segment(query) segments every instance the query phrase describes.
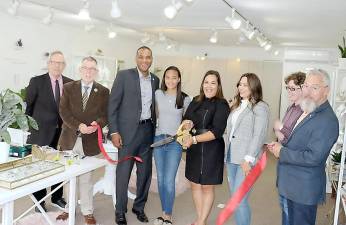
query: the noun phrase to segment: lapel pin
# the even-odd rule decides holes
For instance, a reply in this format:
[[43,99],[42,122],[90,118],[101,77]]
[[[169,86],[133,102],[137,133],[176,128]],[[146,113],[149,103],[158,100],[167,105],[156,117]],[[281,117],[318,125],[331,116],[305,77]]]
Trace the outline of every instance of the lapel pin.
[[97,88],[94,88],[94,89],[95,94],[98,90]]

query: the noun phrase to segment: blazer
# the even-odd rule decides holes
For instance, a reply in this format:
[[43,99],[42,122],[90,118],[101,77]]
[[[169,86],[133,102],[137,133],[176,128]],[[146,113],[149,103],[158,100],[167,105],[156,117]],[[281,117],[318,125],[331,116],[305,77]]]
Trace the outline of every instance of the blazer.
[[339,133],[339,127],[338,120],[328,101],[326,101],[314,111],[305,117],[294,129],[288,139],[287,143],[281,148],[277,171],[277,182],[279,193],[285,197],[297,203],[309,205],[315,205],[325,200],[325,190],[326,182],[325,163],[332,147],[336,141]]
[[[109,130],[110,134],[114,133],[119,132],[122,137],[123,144],[125,145],[129,144],[132,140],[137,130],[139,123],[142,109],[141,96],[140,82],[138,73],[137,68],[132,68],[134,69],[122,70],[118,72],[112,88],[110,97],[109,99],[108,112]],[[156,123],[155,106],[155,92],[159,87],[159,78],[155,75],[151,73],[152,100],[151,111],[151,118],[155,127]]]
[[[77,132],[81,123],[88,125],[93,121],[95,121],[102,127],[107,126],[107,110],[109,95],[109,90],[100,84],[94,81],[86,106],[85,111],[82,110],[82,100],[81,81],[79,80],[64,85],[64,93],[60,101],[60,114],[63,121],[62,130],[58,144],[61,150],[72,150],[75,144],[77,137]],[[96,155],[100,153],[97,140],[97,132],[90,134],[81,134],[83,149],[85,156],[91,156]]]
[[231,157],[231,163],[237,164],[241,164],[244,160],[245,156],[248,155],[256,159],[256,161],[259,156],[259,154],[266,139],[269,121],[269,109],[268,105],[264,101],[260,101],[252,108],[250,103],[239,116],[236,122],[233,134],[230,141],[230,135],[232,128],[232,124],[231,122],[234,111],[231,112],[227,120],[227,125],[225,138],[226,148],[226,152],[228,153],[229,146],[231,145],[230,151]]
[[[28,138],[28,143],[37,144],[41,146],[48,145],[53,141],[54,136],[56,132],[56,128],[61,128],[62,121],[59,115],[59,110],[55,100],[50,78],[48,73],[42,75],[31,78],[29,85],[26,89],[26,94],[25,101],[27,105],[26,110],[26,114],[33,117],[38,123],[39,130],[30,129],[31,134]],[[71,81],[71,79],[64,76],[62,76],[63,82],[65,84]]]

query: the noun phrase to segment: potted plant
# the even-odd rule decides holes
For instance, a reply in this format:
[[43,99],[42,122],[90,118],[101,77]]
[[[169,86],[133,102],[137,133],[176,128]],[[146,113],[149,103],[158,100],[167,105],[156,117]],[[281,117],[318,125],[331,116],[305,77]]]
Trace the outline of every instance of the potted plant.
[[343,37],[343,46],[339,45],[338,46],[339,49],[341,54],[341,58],[339,58],[339,67],[346,68],[346,44],[345,37]]
[[24,131],[28,131],[30,127],[37,130],[38,126],[35,120],[31,117],[25,114],[25,104],[21,96],[13,91],[6,89],[0,93],[0,163],[6,162],[8,160],[9,150],[9,145],[11,142],[11,137],[9,131],[8,133],[8,128],[16,123],[20,129]]
[[[332,161],[336,164],[340,164],[341,160],[342,151],[338,152],[333,151],[331,155],[331,157]],[[346,158],[345,161],[346,163]]]

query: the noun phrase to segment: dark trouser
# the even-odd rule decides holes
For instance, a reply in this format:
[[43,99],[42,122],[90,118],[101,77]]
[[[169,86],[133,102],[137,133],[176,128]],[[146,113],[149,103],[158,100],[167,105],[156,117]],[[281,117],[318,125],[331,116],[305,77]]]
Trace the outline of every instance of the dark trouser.
[[[48,145],[51,147],[57,149],[57,146],[61,131],[61,128],[57,128],[54,136],[52,142]],[[54,202],[63,197],[63,187],[62,187],[57,190],[57,191],[53,193],[51,197],[51,201]],[[32,194],[34,195],[34,196],[38,201],[45,197],[47,194],[47,190],[45,189],[43,189]],[[55,189],[55,188],[61,184],[62,183],[59,183],[52,186],[51,185],[51,190]],[[43,200],[43,202],[41,204],[45,202]]]
[[289,224],[292,225],[315,225],[317,208],[317,205],[307,205],[298,203],[287,199],[288,207]]
[[[136,194],[137,196],[135,200],[134,199],[133,209],[140,211],[143,211],[148,197],[148,193],[151,182],[152,168],[152,150],[149,148],[153,140],[153,123],[146,123],[144,124],[140,124],[133,139],[130,144],[122,146],[122,149],[118,150],[118,159],[122,159],[127,156],[138,156],[142,158],[143,162],[144,163],[136,162],[137,171],[136,173],[137,177],[136,186],[137,189]],[[117,165],[116,172],[116,213],[126,213],[128,200],[127,194],[129,181],[132,170],[134,164],[134,160],[129,160],[121,162]]]

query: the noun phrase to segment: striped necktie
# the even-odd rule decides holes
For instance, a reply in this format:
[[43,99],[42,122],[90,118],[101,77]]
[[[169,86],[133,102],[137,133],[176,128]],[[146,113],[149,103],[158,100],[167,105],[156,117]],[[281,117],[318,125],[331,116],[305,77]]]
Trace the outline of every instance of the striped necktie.
[[89,86],[84,86],[84,92],[82,96],[82,104],[83,110],[84,112],[87,104],[88,98],[88,92]]

